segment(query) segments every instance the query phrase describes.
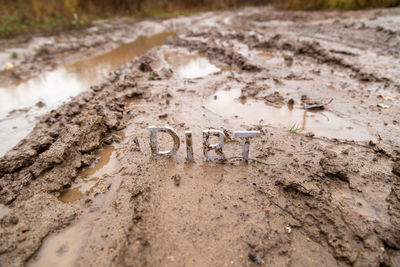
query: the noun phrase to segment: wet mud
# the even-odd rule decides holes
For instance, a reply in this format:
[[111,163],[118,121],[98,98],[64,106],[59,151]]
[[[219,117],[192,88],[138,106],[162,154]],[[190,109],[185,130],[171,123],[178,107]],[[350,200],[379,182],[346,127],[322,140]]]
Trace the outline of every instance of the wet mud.
[[0,110],[0,126],[2,129],[0,136],[4,141],[0,144],[0,155],[3,155],[14,146],[31,131],[36,122],[36,118],[55,108],[70,98],[86,90],[92,85],[100,83],[109,72],[116,69],[121,65],[137,56],[143,55],[151,48],[162,44],[166,37],[173,35],[172,31],[153,35],[148,37],[140,36],[134,41],[120,46],[106,53],[79,60],[72,63],[66,64],[53,70],[42,73],[38,77],[5,85],[2,89],[0,86],[0,96],[2,103]]
[[[65,48],[54,44],[55,50],[45,40],[38,51],[26,54],[19,67],[21,74],[37,59],[39,66],[58,66],[51,73],[44,68],[33,69],[25,75],[37,77],[3,89],[16,92],[31,82],[33,95],[2,106],[5,116],[25,119],[18,114],[35,114],[36,109],[43,109],[32,130],[11,148],[1,142],[7,152],[0,160],[0,266],[43,266],[56,264],[65,266],[398,266],[400,259],[400,198],[399,57],[399,9],[374,10],[351,12],[288,12],[249,7],[240,9],[157,21],[118,20],[99,23],[97,30],[105,29],[109,23],[117,28],[95,35],[102,40],[95,46],[86,36],[80,41],[72,36],[64,36]],[[60,70],[85,76],[77,85],[73,83],[73,77],[57,78],[77,92],[61,98],[56,107],[46,100],[34,99],[45,87],[35,84],[34,80]],[[152,156],[148,126],[172,126],[180,140],[179,151],[172,157]],[[221,130],[226,135],[223,155],[210,151],[211,162],[203,162],[203,131],[207,129]],[[237,130],[260,131],[259,137],[251,138],[248,164],[243,163],[241,142],[232,133]],[[156,137],[160,151],[172,148],[171,135],[159,131]],[[185,131],[192,131],[193,161],[187,161]],[[218,143],[217,137],[209,136],[210,144]],[[139,37],[144,31],[154,36]],[[20,110],[21,104],[23,100],[27,110]],[[128,40],[126,33],[132,33],[132,40]]]

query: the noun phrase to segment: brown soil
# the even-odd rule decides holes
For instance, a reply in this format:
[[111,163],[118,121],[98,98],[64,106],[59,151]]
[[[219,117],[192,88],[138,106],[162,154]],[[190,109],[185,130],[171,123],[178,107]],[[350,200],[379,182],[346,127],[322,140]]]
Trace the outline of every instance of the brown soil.
[[[114,49],[128,34],[159,33],[158,28],[177,34],[167,38],[164,43],[125,63],[101,81],[40,118],[32,131],[0,160],[0,266],[7,266],[206,266],[400,266],[400,130],[399,125],[400,57],[400,9],[375,10],[354,12],[286,12],[257,7],[137,24],[124,20],[112,22],[120,28],[103,34],[111,38],[94,46],[89,37],[78,42],[66,41],[67,45],[78,49],[64,49],[44,44],[33,53],[29,49],[14,75],[14,79],[39,75],[49,64],[53,67]],[[173,158],[151,157],[147,127],[169,125],[176,130],[181,140],[180,149]],[[220,129],[227,137],[223,151],[228,160],[223,162],[203,162],[202,133],[204,129]],[[259,130],[261,135],[251,140],[249,165],[241,162],[241,145],[233,136],[233,130]],[[185,130],[193,131],[194,162],[186,162]],[[159,134],[160,149],[169,149],[171,142],[169,135]],[[84,53],[70,54],[84,46],[94,48]],[[115,55],[127,52],[121,48]]]

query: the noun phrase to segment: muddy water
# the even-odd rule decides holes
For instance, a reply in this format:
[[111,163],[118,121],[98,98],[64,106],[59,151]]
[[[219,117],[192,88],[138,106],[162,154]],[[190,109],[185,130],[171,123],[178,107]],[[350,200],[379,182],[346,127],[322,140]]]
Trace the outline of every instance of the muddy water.
[[126,62],[131,60],[136,57],[144,54],[152,48],[161,45],[168,36],[174,35],[174,32],[167,32],[158,34],[148,37],[144,36],[140,36],[133,42],[124,44],[109,52],[90,58],[67,65],[66,69],[70,72],[78,74],[82,80],[92,83],[96,83],[100,81],[104,75],[110,71],[115,69]]
[[0,204],[0,219],[6,215],[8,214],[9,210],[10,209],[6,206],[2,204]]
[[29,80],[0,87],[0,129],[1,127],[0,137],[2,141],[0,144],[0,157],[14,146],[32,130],[35,121],[35,117],[42,115],[69,98],[75,96],[88,89],[90,85],[95,84],[102,80],[105,74],[137,56],[142,55],[152,48],[162,44],[167,36],[174,34],[172,33],[162,33],[148,37],[141,36],[135,41],[121,46],[109,52],[96,56],[78,61],[58,68],[52,71],[46,72],[35,78]]
[[[118,217],[114,210],[110,208],[113,200],[121,184],[122,180],[121,176],[109,176],[108,182],[112,181],[109,186],[103,186],[98,191],[98,196],[93,199],[90,212],[82,212],[78,223],[71,226],[58,233],[53,234],[45,239],[39,250],[29,261],[27,266],[76,266],[76,262],[87,245],[90,236],[93,231],[98,238],[101,234],[96,231],[95,227],[99,227],[99,225],[103,225],[102,218],[106,221],[111,221]],[[105,157],[104,161],[99,160],[98,165],[103,165],[103,169],[98,169],[94,172],[94,168],[89,168],[82,171],[87,173],[99,173],[113,161],[111,160],[106,163],[110,151],[103,151],[98,154]],[[119,227],[113,224],[112,228]],[[111,232],[116,229],[110,229]],[[103,234],[108,233],[105,230]],[[109,150],[114,150],[110,148]]]
[[210,63],[208,59],[205,58],[198,55],[190,55],[177,52],[172,52],[170,53],[166,53],[165,57],[168,62],[171,66],[173,71],[177,73],[181,78],[187,79],[191,79],[203,77],[217,72],[221,70],[221,69],[214,65]]
[[83,227],[79,224],[67,229],[56,235],[49,237],[43,244],[38,255],[34,256],[27,266],[61,266],[59,267],[73,266],[79,255],[79,251],[82,249],[85,244],[81,241],[86,237],[87,237],[91,229],[89,224]]
[[107,175],[111,175],[117,170],[120,165],[116,155],[115,148],[114,146],[107,146],[97,154],[98,160],[90,167],[82,170],[74,184],[68,189],[63,192],[60,197],[60,200],[66,203],[72,202],[79,199],[84,193],[88,192],[98,184],[99,180]]
[[227,119],[234,120],[251,124],[267,124],[278,127],[282,127],[289,129],[293,127],[303,131],[312,132],[316,135],[331,138],[335,138],[353,140],[369,140],[374,138],[368,131],[368,130],[334,114],[327,111],[311,111],[305,110],[300,107],[293,107],[287,106],[277,107],[261,101],[251,100],[240,100],[241,89],[239,88],[228,90],[219,90],[213,96],[209,98],[205,106],[209,110]]
[[[279,107],[260,101],[250,100],[239,100],[241,93],[240,89],[236,88],[228,91],[220,90],[215,93],[207,102],[205,107],[211,111],[227,119],[235,120],[241,123],[245,122],[252,124],[269,124],[277,127],[292,128],[299,129],[299,131],[307,131],[312,132],[318,136],[360,141],[365,140],[375,140],[368,130],[344,118],[342,118],[328,111],[311,111],[296,107],[285,106]],[[209,60],[198,55],[191,55],[178,52],[170,52],[165,54],[165,58],[175,72],[181,77],[186,79],[204,77],[222,70],[222,67],[218,67],[210,63]],[[251,51],[246,50],[249,56],[255,56],[269,61],[278,60],[269,51],[261,49],[257,50]]]
[[48,105],[52,105],[60,101],[68,99],[68,97],[73,96],[84,90],[89,85],[89,81],[81,78],[77,73],[69,72],[63,66],[53,71],[44,73],[38,77],[21,83],[0,88],[0,96],[2,100],[2,104],[0,107],[0,114],[3,116],[12,110],[26,108],[30,107],[39,101],[42,101]]
[[[93,229],[93,225],[98,222],[100,214],[104,215],[104,208],[110,206],[104,204],[109,202],[113,198],[122,181],[120,176],[113,177],[121,168],[116,153],[116,147],[110,145],[97,153],[98,160],[91,166],[82,170],[71,188],[64,191],[60,197],[60,201],[67,203],[71,203],[79,199],[84,193],[89,192],[103,195],[95,199],[93,205],[93,211],[83,214],[78,223],[58,233],[54,234],[47,238],[37,253],[29,262],[28,266],[74,266],[87,240]],[[110,194],[104,194],[106,191]]]
[[390,217],[387,212],[385,199],[389,195],[390,191],[390,187],[380,190],[377,188],[367,190],[363,195],[358,195],[353,192],[344,190],[338,190],[333,193],[332,197],[334,203],[338,203],[342,206],[348,208],[351,210],[372,220],[376,220],[383,224],[390,224]]

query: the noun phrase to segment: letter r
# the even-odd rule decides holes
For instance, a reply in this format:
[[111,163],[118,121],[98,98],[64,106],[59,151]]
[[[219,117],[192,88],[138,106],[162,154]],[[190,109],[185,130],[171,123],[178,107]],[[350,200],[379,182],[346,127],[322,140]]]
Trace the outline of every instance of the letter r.
[[[214,150],[217,154],[217,158],[222,161],[226,160],[226,159],[223,153],[222,149],[224,145],[225,135],[222,131],[218,130],[203,130],[203,160],[206,161],[210,161],[210,157],[209,152],[210,150]],[[209,145],[209,137],[211,136],[218,136],[220,141],[216,144]]]

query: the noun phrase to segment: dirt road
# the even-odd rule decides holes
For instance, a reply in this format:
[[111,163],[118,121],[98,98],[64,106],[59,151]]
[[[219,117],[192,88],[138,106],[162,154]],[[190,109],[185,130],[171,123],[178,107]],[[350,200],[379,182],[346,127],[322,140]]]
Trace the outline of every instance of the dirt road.
[[[0,58],[16,66],[0,73],[4,88],[0,88],[3,108],[2,133],[30,133],[0,159],[0,266],[214,266],[400,266],[400,9],[375,10],[352,12],[288,12],[256,7],[163,20],[133,21],[126,19],[99,22],[85,32],[35,39],[19,50],[21,55],[18,59]],[[147,126],[172,126],[180,138],[180,148],[173,158],[151,156]],[[208,129],[222,130],[226,136],[223,151],[227,161],[203,162],[202,131]],[[235,130],[254,130],[261,133],[251,140],[248,165],[241,162],[241,143],[232,135]],[[189,130],[193,131],[194,162],[186,162],[185,133]],[[169,149],[173,143],[169,135],[160,133],[158,140],[160,149]],[[31,96],[47,84],[56,97],[46,99],[47,91]],[[0,145],[6,152],[15,138]],[[12,89],[22,95],[16,103]],[[38,78],[42,83],[28,82]],[[19,101],[27,106],[17,108]],[[29,120],[27,126],[18,124]]]

